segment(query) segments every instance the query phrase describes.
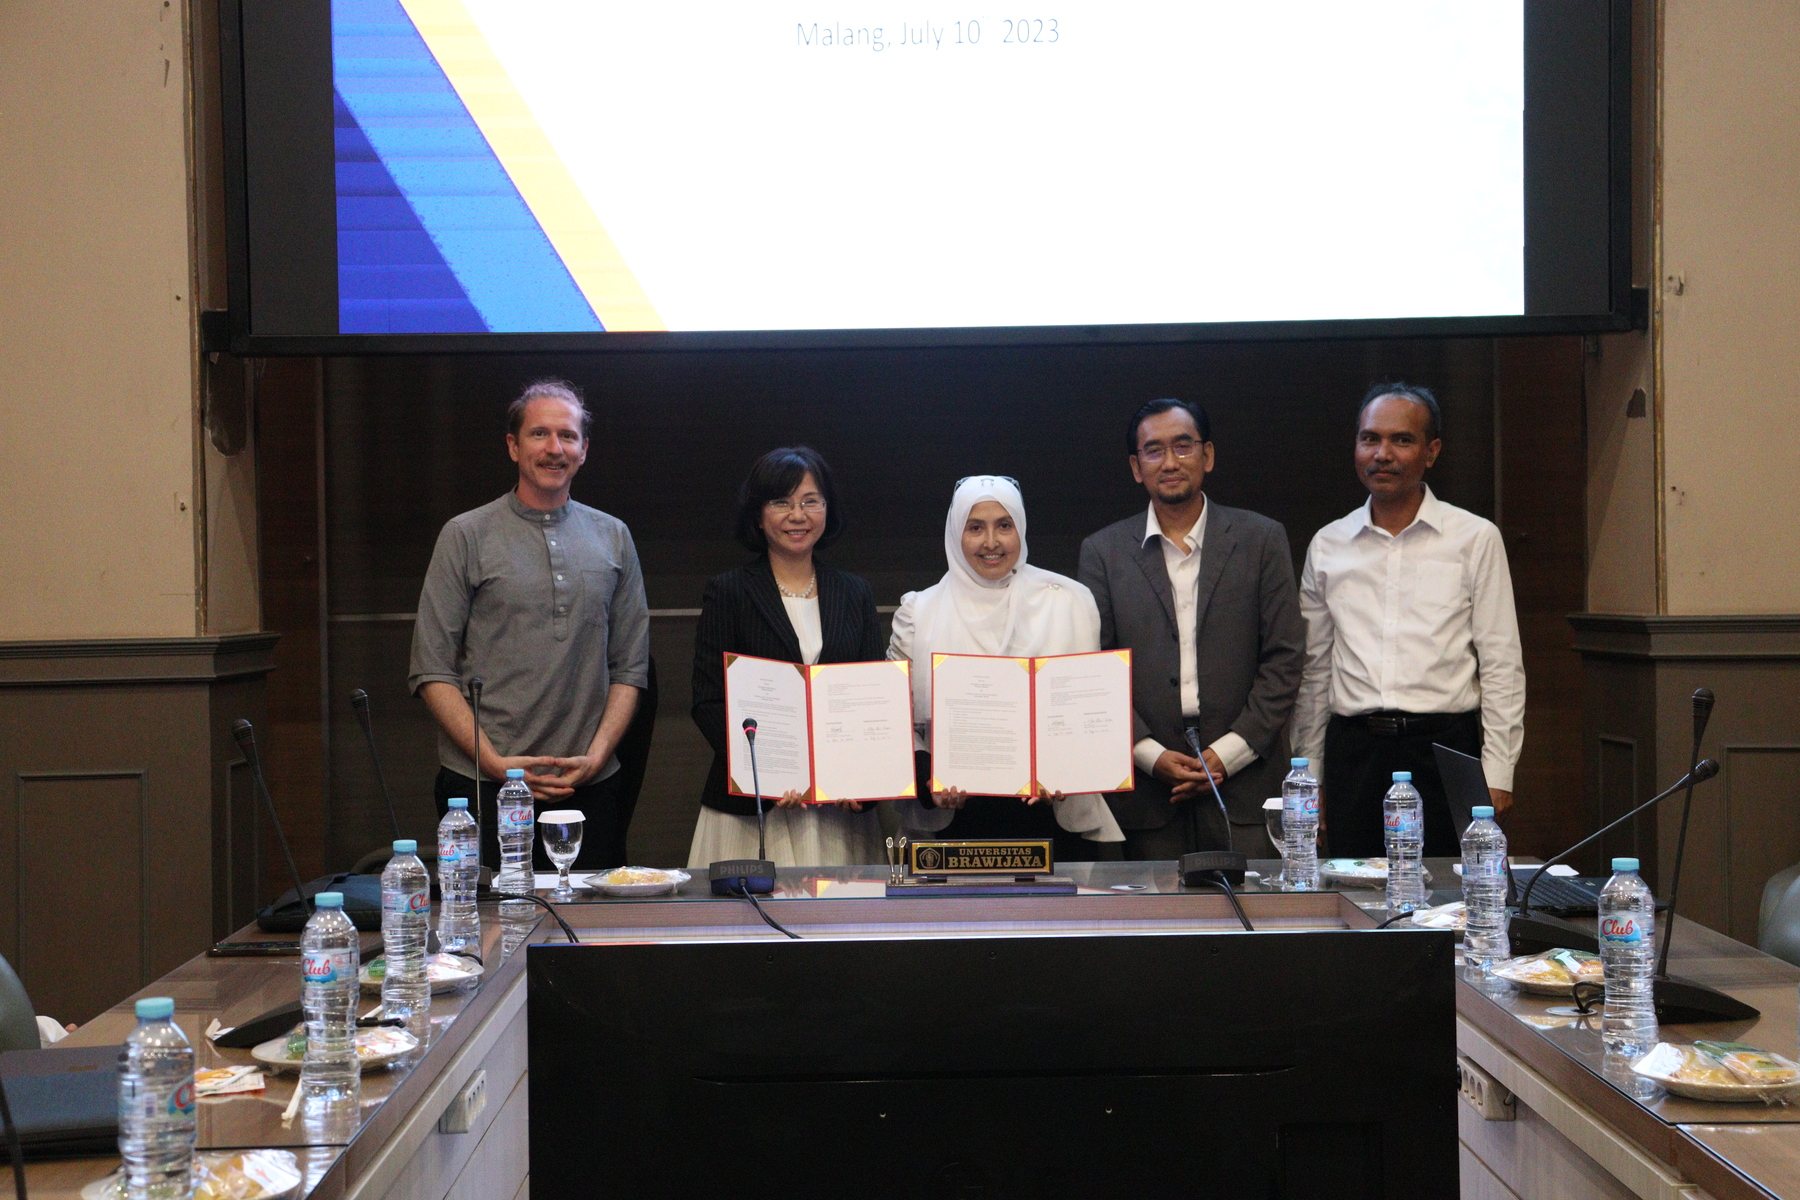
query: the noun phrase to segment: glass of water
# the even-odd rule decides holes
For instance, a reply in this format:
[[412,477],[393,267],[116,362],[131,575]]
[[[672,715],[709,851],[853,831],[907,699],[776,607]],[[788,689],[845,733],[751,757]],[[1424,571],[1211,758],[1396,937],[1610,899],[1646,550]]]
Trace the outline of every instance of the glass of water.
[[540,814],[537,818],[541,831],[546,853],[559,872],[558,884],[552,894],[554,899],[561,901],[575,899],[575,893],[570,883],[570,868],[579,854],[583,837],[585,817],[580,810],[552,810]]
[[1282,871],[1273,879],[1265,880],[1266,885],[1276,890],[1287,890],[1287,854],[1283,826],[1283,801],[1279,798],[1265,800],[1264,807],[1265,828],[1268,836],[1278,851],[1282,861]]

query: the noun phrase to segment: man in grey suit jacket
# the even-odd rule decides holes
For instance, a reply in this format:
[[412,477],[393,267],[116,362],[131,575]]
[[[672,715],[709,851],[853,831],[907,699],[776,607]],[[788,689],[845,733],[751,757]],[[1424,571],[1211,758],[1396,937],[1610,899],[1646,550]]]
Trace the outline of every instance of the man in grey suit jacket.
[[[1210,503],[1202,490],[1215,450],[1204,410],[1179,400],[1151,400],[1131,419],[1127,443],[1130,468],[1151,497],[1147,516],[1128,517],[1084,540],[1077,578],[1091,589],[1100,611],[1102,647],[1132,650],[1136,789],[1107,797],[1126,836],[1127,858],[1164,861],[1193,850],[1233,848],[1257,858],[1274,854],[1263,830],[1262,800],[1277,795],[1286,770],[1284,729],[1298,694],[1306,640],[1287,537],[1281,524],[1259,514]],[[1185,732],[1194,729],[1203,752],[1196,759]],[[1229,827],[1212,792],[1216,783],[1229,817]]]

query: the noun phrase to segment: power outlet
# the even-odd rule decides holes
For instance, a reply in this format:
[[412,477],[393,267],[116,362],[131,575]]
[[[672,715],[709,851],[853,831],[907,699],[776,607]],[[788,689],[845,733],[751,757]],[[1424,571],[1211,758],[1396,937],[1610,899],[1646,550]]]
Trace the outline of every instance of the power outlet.
[[1461,1096],[1487,1121],[1511,1121],[1516,1119],[1516,1100],[1512,1093],[1469,1058],[1459,1055],[1458,1062]]
[[478,1070],[463,1087],[438,1120],[438,1131],[447,1134],[467,1134],[484,1109],[487,1101],[485,1070]]

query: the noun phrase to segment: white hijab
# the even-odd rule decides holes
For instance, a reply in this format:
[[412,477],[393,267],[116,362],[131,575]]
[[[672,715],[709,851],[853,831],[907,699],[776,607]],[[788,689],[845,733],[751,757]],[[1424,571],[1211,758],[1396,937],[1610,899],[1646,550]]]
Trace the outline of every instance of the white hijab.
[[[958,483],[945,523],[945,548],[948,570],[937,584],[907,598],[913,607],[912,673],[916,719],[923,726],[931,713],[930,665],[932,652],[1025,657],[1099,651],[1099,612],[1088,588],[1074,579],[1027,564],[1026,513],[1017,482],[998,476],[975,476]],[[1000,504],[1013,519],[1020,541],[1020,553],[1012,573],[994,582],[979,576],[962,552],[962,533],[973,507],[989,499]],[[1094,841],[1123,841],[1123,835],[1103,798],[1095,793],[1067,797],[1054,806],[1058,825]],[[901,801],[898,812],[902,827],[915,836],[943,830],[954,815],[949,809],[924,809],[917,801]]]
[[[1028,564],[1025,509],[1018,485],[1008,478],[984,475],[967,478],[958,484],[947,515],[944,536],[948,570],[937,584],[917,594],[913,648],[916,712],[930,714],[929,660],[932,652],[1026,657],[1086,652],[1100,649],[1098,612],[1088,588],[1068,577]],[[986,580],[973,569],[962,549],[962,533],[974,506],[990,500],[1000,504],[1012,518],[1020,538],[1020,553],[1013,571],[1000,581]]]

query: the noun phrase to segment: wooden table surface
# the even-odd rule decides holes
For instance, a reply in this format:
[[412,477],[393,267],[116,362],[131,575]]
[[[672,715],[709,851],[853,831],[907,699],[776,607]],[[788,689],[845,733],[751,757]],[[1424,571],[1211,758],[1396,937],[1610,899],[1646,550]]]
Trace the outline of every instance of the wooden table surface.
[[[523,972],[525,955],[518,952],[537,924],[536,916],[520,922],[501,922],[493,905],[483,904],[481,956],[486,971],[472,989],[433,997],[430,1041],[413,1062],[364,1073],[360,1108],[351,1118],[322,1123],[298,1114],[285,1124],[281,1118],[297,1082],[297,1074],[267,1074],[264,1092],[198,1100],[199,1150],[282,1148],[294,1151],[305,1166],[309,1182],[303,1194],[324,1200],[341,1195],[498,1001]],[[168,995],[176,1001],[176,1020],[195,1048],[198,1069],[257,1063],[250,1051],[218,1047],[203,1035],[213,1019],[228,1028],[300,997],[299,957],[219,958],[200,955],[80,1028],[61,1044],[71,1046],[118,1045],[135,1026],[134,1002],[143,996]],[[89,1183],[117,1169],[117,1156],[29,1164],[27,1183],[33,1200],[72,1200]],[[288,940],[247,926],[229,940]],[[379,934],[363,934],[364,962],[380,952]],[[0,1198],[14,1195],[10,1168],[0,1167]],[[360,1013],[379,1005],[379,997],[364,993]]]

